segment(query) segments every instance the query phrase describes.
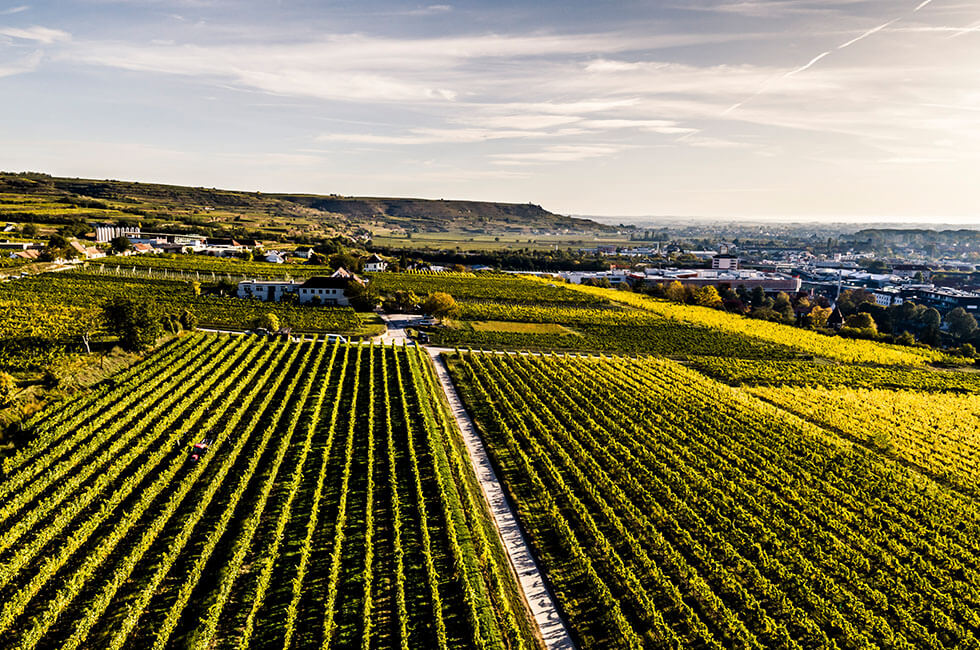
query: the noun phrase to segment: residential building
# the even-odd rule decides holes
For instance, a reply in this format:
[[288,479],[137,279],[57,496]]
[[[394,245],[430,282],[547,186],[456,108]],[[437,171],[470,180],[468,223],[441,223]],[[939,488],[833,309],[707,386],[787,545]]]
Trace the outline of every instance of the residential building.
[[266,280],[247,280],[239,282],[237,292],[239,298],[250,298],[259,300],[279,302],[288,294],[296,294],[298,302],[303,304],[341,306],[349,305],[348,289],[351,284],[365,284],[362,279],[340,267],[333,275],[313,277],[303,282],[291,280],[270,281]]
[[388,263],[376,254],[374,254],[366,260],[363,267],[365,272],[383,272],[387,269]]
[[270,301],[279,302],[288,293],[295,293],[300,285],[295,280],[281,281],[247,280],[238,283],[237,296],[240,298],[252,298],[264,301]]

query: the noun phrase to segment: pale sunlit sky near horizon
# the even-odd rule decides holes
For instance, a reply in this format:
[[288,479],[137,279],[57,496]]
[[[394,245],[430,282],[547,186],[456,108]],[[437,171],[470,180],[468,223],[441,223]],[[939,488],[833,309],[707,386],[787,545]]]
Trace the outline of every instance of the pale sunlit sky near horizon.
[[980,222],[980,3],[976,0],[683,0],[656,2],[562,0],[427,3],[192,0],[86,0],[0,2],[0,169],[253,190],[533,202],[565,214],[817,218],[838,221],[853,217]]

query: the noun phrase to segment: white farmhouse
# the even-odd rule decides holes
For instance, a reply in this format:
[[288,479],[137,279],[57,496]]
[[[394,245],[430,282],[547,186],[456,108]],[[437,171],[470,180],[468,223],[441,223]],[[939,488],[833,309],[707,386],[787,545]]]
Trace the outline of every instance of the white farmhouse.
[[252,298],[264,301],[270,301],[279,302],[288,293],[296,293],[299,283],[292,280],[286,281],[272,281],[246,280],[238,283],[237,297],[242,298]]
[[365,272],[382,272],[387,269],[388,263],[376,254],[374,254],[366,260],[363,267]]

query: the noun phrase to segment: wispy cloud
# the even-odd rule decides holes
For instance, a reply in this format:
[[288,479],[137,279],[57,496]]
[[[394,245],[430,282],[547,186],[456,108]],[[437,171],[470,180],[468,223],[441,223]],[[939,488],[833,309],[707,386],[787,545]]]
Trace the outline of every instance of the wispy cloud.
[[825,0],[818,2],[811,0],[745,0],[738,2],[724,2],[719,4],[703,5],[675,5],[674,8],[695,11],[734,14],[762,18],[775,18],[790,15],[805,15],[835,13],[849,6],[864,3],[868,0]]
[[579,161],[594,158],[611,156],[628,148],[621,145],[553,145],[539,151],[498,154],[491,155],[494,164],[505,165],[530,165]]
[[11,15],[27,11],[31,8],[30,5],[19,5],[21,6],[16,6],[5,9],[0,10],[0,15]]
[[0,63],[0,78],[14,75],[27,73],[36,69],[42,60],[42,53],[38,51],[33,53],[28,56],[16,61],[9,63]]
[[50,44],[69,41],[72,37],[69,33],[62,30],[49,28],[41,26],[33,26],[25,28],[0,27],[0,36],[5,36],[16,39],[35,41],[42,44]]

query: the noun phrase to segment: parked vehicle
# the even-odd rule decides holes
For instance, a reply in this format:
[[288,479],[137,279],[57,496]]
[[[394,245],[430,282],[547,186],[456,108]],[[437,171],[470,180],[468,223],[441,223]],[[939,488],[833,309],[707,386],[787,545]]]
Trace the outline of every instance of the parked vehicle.
[[214,439],[205,438],[191,447],[190,460],[194,462],[198,461],[207,452],[210,447],[214,443]]

